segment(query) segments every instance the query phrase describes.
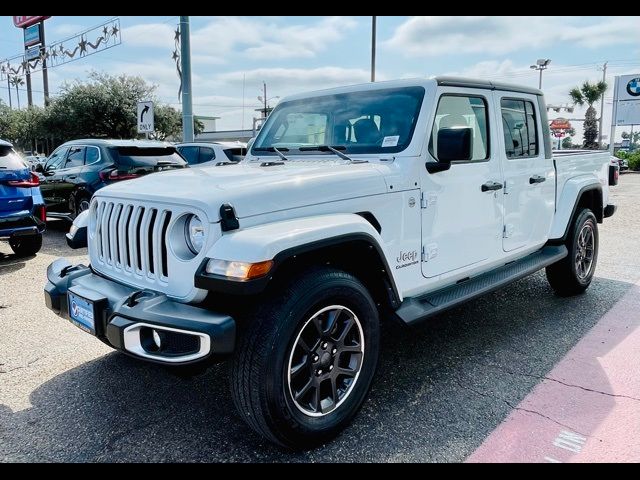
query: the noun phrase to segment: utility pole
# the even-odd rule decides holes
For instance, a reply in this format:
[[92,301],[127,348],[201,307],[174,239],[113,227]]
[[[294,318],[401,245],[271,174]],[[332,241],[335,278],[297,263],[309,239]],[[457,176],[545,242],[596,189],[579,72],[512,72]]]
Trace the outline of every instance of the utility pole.
[[[602,95],[600,109],[599,129],[598,138],[598,144],[601,149],[602,146],[603,129],[602,131],[603,124],[603,114],[605,99],[604,92]],[[608,61],[602,66],[603,76],[602,81],[606,83],[606,74]]]
[[375,82],[376,57],[376,35],[377,17],[372,15],[372,32],[371,55],[371,82]]
[[192,100],[191,58],[190,53],[190,39],[189,16],[180,16],[180,40],[181,56],[182,78],[182,110],[183,132],[183,142],[194,142],[194,128]]
[[41,45],[40,50],[42,62],[43,87],[44,97],[44,103],[45,107],[49,105],[49,89],[48,74],[46,57],[45,28],[45,23],[43,20],[40,24]]
[[266,82],[263,81],[263,95],[264,107],[263,116],[266,120],[267,116],[268,109],[267,102],[267,91]]

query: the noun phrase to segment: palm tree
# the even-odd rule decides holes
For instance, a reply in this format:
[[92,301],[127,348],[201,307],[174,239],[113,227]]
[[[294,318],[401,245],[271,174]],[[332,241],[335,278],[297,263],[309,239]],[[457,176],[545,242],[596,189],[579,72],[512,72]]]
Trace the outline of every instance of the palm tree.
[[15,86],[16,90],[17,100],[18,109],[20,109],[19,90],[19,86],[23,86],[24,82],[23,78],[16,75],[15,75],[9,79],[9,83],[14,86]]
[[576,87],[570,90],[569,95],[575,103],[581,106],[587,104],[588,106],[585,117],[584,128],[584,148],[597,149],[599,146],[596,140],[598,136],[598,126],[596,116],[596,110],[592,105],[602,99],[607,89],[607,84],[603,81],[593,84],[585,81],[580,88]]

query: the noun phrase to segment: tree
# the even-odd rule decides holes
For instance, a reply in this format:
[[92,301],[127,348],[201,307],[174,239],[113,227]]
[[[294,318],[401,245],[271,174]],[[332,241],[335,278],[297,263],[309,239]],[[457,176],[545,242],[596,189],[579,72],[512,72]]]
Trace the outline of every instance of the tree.
[[562,140],[562,149],[569,149],[573,148],[572,138],[569,135]]
[[[87,82],[77,81],[63,85],[59,97],[52,102],[45,120],[47,131],[61,141],[79,138],[138,138],[136,113],[138,101],[150,100],[155,102],[155,122],[156,132],[153,138],[162,139],[181,136],[181,114],[173,107],[160,104],[154,96],[156,87],[145,82],[141,77],[124,75],[114,76],[105,73],[91,72]],[[203,125],[196,121],[196,132],[202,131]]]
[[20,108],[20,104],[19,87],[24,85],[25,83],[23,78],[19,76],[15,75],[9,78],[9,83],[15,87],[16,91],[17,101],[17,106],[19,110]]
[[585,117],[584,128],[584,148],[594,149],[598,148],[598,144],[596,140],[598,136],[598,125],[596,117],[596,111],[593,104],[599,101],[603,96],[607,89],[607,84],[602,81],[595,84],[585,81],[581,87],[575,87],[569,91],[569,95],[575,104],[582,106],[588,105]]

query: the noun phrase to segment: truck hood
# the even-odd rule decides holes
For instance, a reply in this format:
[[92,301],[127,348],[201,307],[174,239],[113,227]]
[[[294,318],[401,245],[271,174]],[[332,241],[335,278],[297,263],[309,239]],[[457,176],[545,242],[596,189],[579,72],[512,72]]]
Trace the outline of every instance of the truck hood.
[[284,165],[260,166],[260,162],[243,163],[236,165],[216,166],[201,168],[192,168],[156,173],[137,179],[120,182],[99,190],[95,196],[134,200],[152,203],[190,205],[204,211],[212,222],[219,222],[219,209],[222,204],[231,204],[240,218],[358,197],[386,193],[386,184],[382,174],[375,163],[348,164],[324,160],[316,161],[310,159],[301,161],[290,160]]

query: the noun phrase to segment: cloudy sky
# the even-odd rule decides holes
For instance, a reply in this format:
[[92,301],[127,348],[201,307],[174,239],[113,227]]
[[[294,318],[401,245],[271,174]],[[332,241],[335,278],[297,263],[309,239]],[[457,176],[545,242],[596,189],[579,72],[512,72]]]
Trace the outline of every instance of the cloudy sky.
[[[539,58],[552,58],[549,69],[544,72],[543,87],[549,103],[568,103],[568,89],[588,79],[594,81],[603,77],[599,67],[608,60],[607,78],[612,86],[614,74],[640,73],[640,17],[378,17],[378,45],[377,76],[378,80],[452,74],[507,81],[537,87],[538,73],[528,67]],[[283,96],[296,92],[369,81],[371,17],[191,17],[194,95],[195,114],[221,116],[218,126],[222,129],[250,128],[264,80],[267,84],[268,97]],[[50,69],[50,88],[54,95],[62,82],[83,78],[91,70],[140,75],[158,86],[157,94],[161,101],[179,107],[177,74],[171,57],[178,17],[122,17],[122,46]],[[106,21],[112,17],[54,16],[46,22],[47,41],[60,40]],[[0,58],[11,57],[21,51],[22,32],[13,26],[11,17],[3,15],[0,19]],[[42,104],[41,75],[34,75],[34,102]],[[605,122],[609,123],[612,93],[610,89],[605,106]],[[0,86],[0,98],[8,102],[7,86]],[[582,112],[576,111],[571,117],[579,118]],[[26,92],[21,92],[22,102],[26,102]]]

